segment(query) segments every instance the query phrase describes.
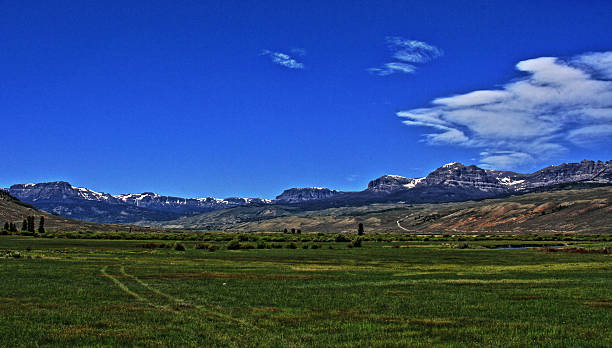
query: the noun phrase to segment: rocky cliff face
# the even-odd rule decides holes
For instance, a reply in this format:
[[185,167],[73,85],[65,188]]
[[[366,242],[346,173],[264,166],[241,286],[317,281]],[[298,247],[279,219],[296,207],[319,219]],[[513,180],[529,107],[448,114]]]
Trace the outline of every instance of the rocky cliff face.
[[169,211],[179,213],[184,213],[206,211],[216,210],[241,205],[256,203],[265,204],[271,201],[258,198],[239,198],[235,197],[224,199],[219,199],[210,197],[204,198],[185,198],[159,195],[151,192],[136,194],[125,194],[113,196],[123,202],[135,206],[164,211]]
[[97,192],[84,188],[74,187],[67,182],[61,181],[56,182],[29,184],[22,184],[12,185],[8,190],[9,193],[23,201],[32,203],[37,202],[47,202],[60,201],[68,203],[71,202],[79,202],[84,200],[91,201],[100,201],[112,203],[120,203],[117,199],[111,195]]
[[433,171],[424,178],[410,178],[394,175],[385,175],[369,182],[367,190],[359,192],[341,192],[320,188],[292,189],[286,191],[276,199],[274,203],[302,203],[318,201],[327,202],[334,206],[346,204],[365,202],[401,201],[415,203],[456,201],[497,197],[560,184],[583,183],[612,184],[612,161],[604,162],[585,161],[578,163],[571,163],[548,167],[531,174],[522,174],[509,171],[485,170],[474,165],[466,166],[460,163],[449,163]]
[[425,178],[409,178],[396,175],[385,175],[381,177],[376,179],[369,182],[368,187],[365,191],[380,193],[387,193],[395,191],[413,188]]
[[297,203],[315,200],[328,199],[336,196],[342,193],[340,191],[332,190],[326,188],[314,187],[307,188],[294,188],[286,190],[273,201],[273,203]]
[[525,176],[525,182],[517,187],[520,189],[526,189],[561,184],[576,182],[610,183],[612,176],[612,161],[605,162],[599,161],[592,161],[584,160],[579,163],[567,163],[557,166],[550,166],[534,173]]
[[497,192],[502,193],[507,191],[507,186],[494,176],[489,174],[486,170],[480,168],[474,165],[466,166],[460,163],[449,163],[437,169],[429,174],[420,184],[424,186],[445,186],[449,188],[458,188],[488,192]]

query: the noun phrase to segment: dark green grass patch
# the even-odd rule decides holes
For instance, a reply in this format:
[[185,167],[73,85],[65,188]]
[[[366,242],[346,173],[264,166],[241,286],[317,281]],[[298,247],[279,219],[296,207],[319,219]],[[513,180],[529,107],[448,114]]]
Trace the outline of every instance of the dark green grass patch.
[[[361,248],[346,248],[347,242],[329,242],[323,247],[314,242],[289,241],[280,243],[233,237],[224,241],[183,241],[184,249],[142,247],[147,243],[168,244],[162,241],[61,239],[0,236],[0,254],[19,252],[23,257],[0,258],[0,346],[295,346],[300,347],[355,346],[490,346],[511,347],[612,346],[612,260],[610,254],[559,252],[541,252],[536,249],[509,250],[489,249],[490,241],[468,240],[469,248],[460,249],[449,247],[449,241],[413,241],[381,242],[364,239]],[[575,247],[589,247],[589,242],[601,249],[611,246],[608,241],[576,241]],[[255,247],[228,250],[227,244],[235,239]],[[297,248],[286,248],[287,243],[295,243]],[[264,248],[257,248],[259,242],[266,243]],[[411,247],[391,248],[393,244]]]

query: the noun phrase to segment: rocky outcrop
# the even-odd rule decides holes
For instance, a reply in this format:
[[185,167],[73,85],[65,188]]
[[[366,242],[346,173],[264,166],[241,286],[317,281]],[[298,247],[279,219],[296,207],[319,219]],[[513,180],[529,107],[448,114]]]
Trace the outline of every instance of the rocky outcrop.
[[273,203],[297,203],[315,200],[328,199],[337,196],[342,193],[339,191],[331,190],[327,188],[315,187],[310,187],[306,188],[294,188],[286,190],[273,201]]
[[413,188],[425,178],[409,178],[396,175],[385,175],[381,177],[376,179],[369,182],[368,187],[365,191],[380,193],[389,193],[394,191],[408,189]]
[[8,190],[9,193],[23,201],[31,203],[40,202],[57,202],[61,201],[66,203],[79,202],[84,200],[89,201],[100,201],[112,203],[120,203],[116,198],[109,194],[101,193],[84,188],[74,187],[67,182],[61,181],[32,184],[22,184],[12,185]]
[[610,183],[612,178],[612,161],[607,162],[583,160],[579,163],[566,163],[556,166],[550,166],[531,174],[525,176],[525,182],[517,187],[520,189],[526,189],[546,186],[576,182]]
[[495,176],[491,175],[485,170],[474,165],[466,166],[460,163],[449,163],[431,172],[420,184],[424,186],[445,186],[451,189],[456,188],[489,192],[498,192],[500,193],[508,191],[507,186],[501,183]]

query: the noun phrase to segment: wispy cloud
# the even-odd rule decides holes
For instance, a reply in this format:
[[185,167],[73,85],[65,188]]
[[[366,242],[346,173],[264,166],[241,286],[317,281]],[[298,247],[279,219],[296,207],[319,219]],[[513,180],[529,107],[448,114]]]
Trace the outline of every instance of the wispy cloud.
[[386,63],[381,67],[366,69],[371,73],[381,76],[385,76],[397,73],[414,73],[418,67],[414,64],[423,64],[428,62],[443,55],[443,51],[434,46],[421,41],[404,39],[400,37],[387,37],[386,40],[393,57],[396,61]]
[[[292,69],[304,69],[304,64],[298,61],[287,54],[279,52],[275,52],[268,50],[262,50],[261,55],[270,57],[271,61],[276,64]],[[292,53],[296,54],[303,57],[306,53],[305,49],[296,48],[292,49]]]
[[298,56],[305,56],[307,52],[306,51],[304,48],[292,48],[290,52]]
[[431,144],[450,144],[483,149],[480,155],[481,166],[491,168],[512,169],[522,165],[528,165],[550,159],[566,151],[569,145],[589,146],[612,135],[612,52],[588,53],[568,58],[542,57],[518,62],[516,69],[528,75],[503,85],[501,89],[481,90],[453,96],[435,99],[430,107],[401,111],[397,115],[405,119],[404,124],[411,126],[422,126],[435,130],[425,135],[425,141]]

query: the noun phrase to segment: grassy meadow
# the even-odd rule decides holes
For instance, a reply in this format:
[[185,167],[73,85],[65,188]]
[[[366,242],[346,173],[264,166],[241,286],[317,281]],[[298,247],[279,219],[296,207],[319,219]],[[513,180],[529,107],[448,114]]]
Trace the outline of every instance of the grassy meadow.
[[568,244],[572,247],[601,250],[612,246],[609,238],[583,237],[569,241],[509,240],[478,240],[462,241],[421,239],[398,241],[391,237],[365,239],[361,247],[348,247],[349,243],[304,238],[289,242],[266,242],[263,234],[258,243],[250,236],[235,250],[226,249],[233,242],[212,237],[205,246],[198,241],[182,241],[185,250],[166,241],[47,238],[8,235],[0,237],[0,347],[39,346],[275,346],[306,347],[379,346],[383,347],[430,346],[460,347],[469,346],[523,347],[528,346],[560,347],[565,346],[612,347],[612,258],[611,254],[529,249],[493,249],[508,244],[514,246],[540,246]]

